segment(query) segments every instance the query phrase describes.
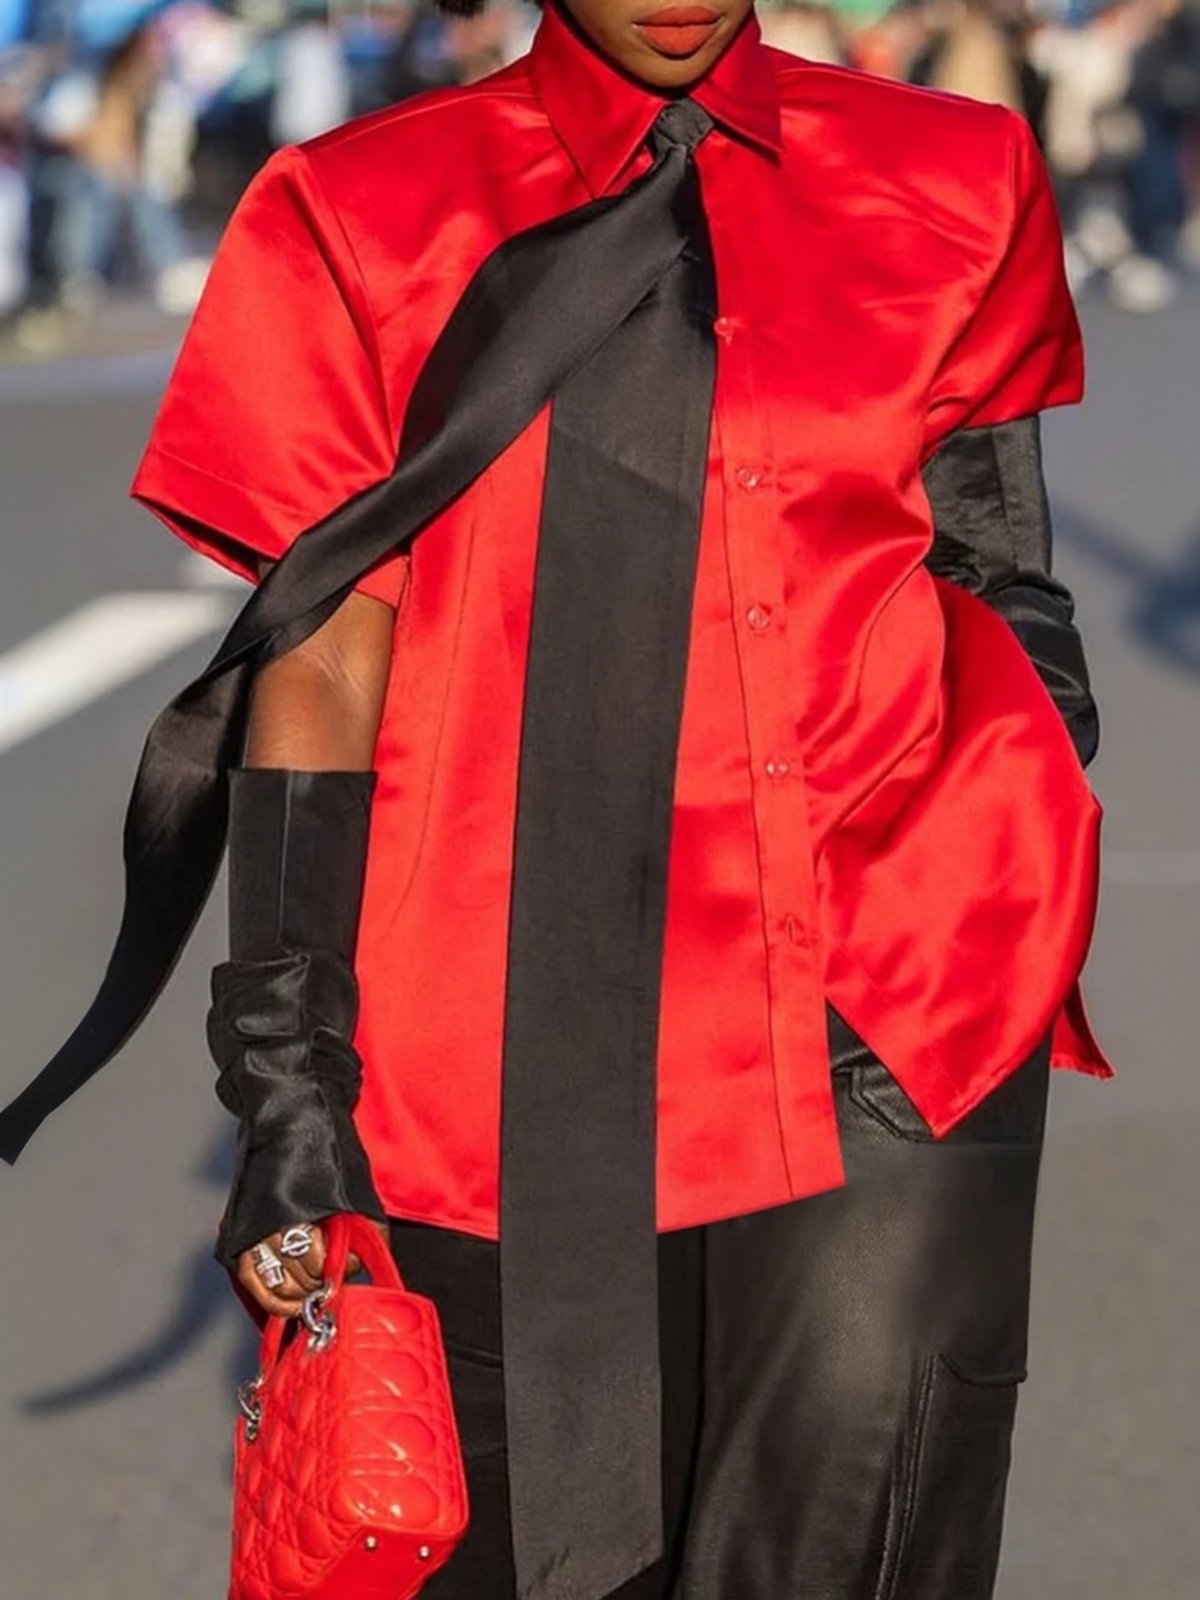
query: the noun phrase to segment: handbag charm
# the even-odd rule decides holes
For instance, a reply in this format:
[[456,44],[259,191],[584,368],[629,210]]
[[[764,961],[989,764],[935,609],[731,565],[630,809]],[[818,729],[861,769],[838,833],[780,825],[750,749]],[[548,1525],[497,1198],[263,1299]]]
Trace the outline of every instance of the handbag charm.
[[[437,1312],[432,1302],[406,1290],[389,1251],[373,1226],[360,1217],[338,1216],[328,1222],[326,1283],[306,1300],[300,1321],[270,1317],[262,1337],[259,1375],[239,1389],[240,1416],[235,1437],[233,1541],[229,1600],[410,1600],[449,1558],[468,1525],[465,1477]],[[351,1247],[372,1276],[371,1285],[345,1284],[346,1261]]]

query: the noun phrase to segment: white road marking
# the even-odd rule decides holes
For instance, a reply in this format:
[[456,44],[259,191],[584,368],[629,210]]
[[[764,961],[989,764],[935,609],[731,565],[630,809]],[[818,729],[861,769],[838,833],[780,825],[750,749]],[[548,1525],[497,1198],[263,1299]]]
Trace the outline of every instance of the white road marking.
[[248,595],[250,587],[249,581],[199,551],[189,549],[184,551],[179,563],[178,576],[180,582],[190,588],[219,588],[238,590],[244,598]]
[[95,600],[0,656],[0,753],[70,715],[229,622],[235,608],[227,591],[199,589],[185,592],[135,592],[111,594]]

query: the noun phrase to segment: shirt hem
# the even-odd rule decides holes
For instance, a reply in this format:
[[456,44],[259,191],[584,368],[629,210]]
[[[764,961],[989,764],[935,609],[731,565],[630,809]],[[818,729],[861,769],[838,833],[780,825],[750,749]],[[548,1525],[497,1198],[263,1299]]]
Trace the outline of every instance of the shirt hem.
[[[839,1150],[813,1162],[806,1182],[793,1186],[789,1192],[757,1197],[740,1202],[701,1204],[686,1208],[672,1207],[658,1222],[656,1231],[661,1234],[717,1223],[782,1207],[844,1186],[845,1177]],[[436,1227],[494,1242],[500,1238],[498,1219],[475,1214],[467,1216],[439,1206],[418,1207],[389,1198],[388,1186],[375,1175],[376,1187],[388,1218]]]

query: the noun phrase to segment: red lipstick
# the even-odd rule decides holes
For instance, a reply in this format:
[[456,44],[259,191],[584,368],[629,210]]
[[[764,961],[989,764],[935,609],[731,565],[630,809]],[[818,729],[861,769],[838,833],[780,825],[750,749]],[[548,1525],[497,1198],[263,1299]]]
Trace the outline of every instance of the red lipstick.
[[635,24],[642,36],[651,47],[661,54],[675,58],[685,58],[696,53],[707,44],[714,28],[721,20],[720,14],[708,6],[694,5],[674,5],[662,8],[648,15]]

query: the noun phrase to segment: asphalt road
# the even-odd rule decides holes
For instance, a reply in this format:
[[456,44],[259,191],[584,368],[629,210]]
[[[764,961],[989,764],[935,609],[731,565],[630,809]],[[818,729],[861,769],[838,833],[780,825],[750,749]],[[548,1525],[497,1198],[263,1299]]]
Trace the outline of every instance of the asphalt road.
[[[1088,989],[1094,1019],[1122,1072],[1114,1085],[1056,1077],[1040,1220],[1031,1373],[1023,1395],[1001,1600],[1194,1600],[1200,1592],[1200,1316],[1196,1218],[1200,1213],[1200,812],[1200,298],[1143,321],[1090,307],[1091,399],[1080,411],[1052,419],[1047,441],[1060,525],[1060,569],[1076,588],[1104,717],[1106,743],[1093,775],[1107,812],[1108,870]],[[208,1253],[227,1168],[228,1127],[214,1100],[201,1032],[208,970],[223,950],[219,895],[164,999],[131,1048],[36,1141],[15,1172],[0,1168],[0,1600],[217,1600],[223,1591],[232,1382],[252,1365],[246,1330]],[[100,973],[117,908],[119,821],[144,731],[159,705],[202,663],[206,644],[197,642],[0,754],[0,1094],[17,1088],[75,1022]],[[102,594],[194,586],[196,567],[123,495],[164,369],[162,358],[141,353],[124,359],[0,372],[0,471],[6,558],[0,593],[0,720],[6,654]]]

